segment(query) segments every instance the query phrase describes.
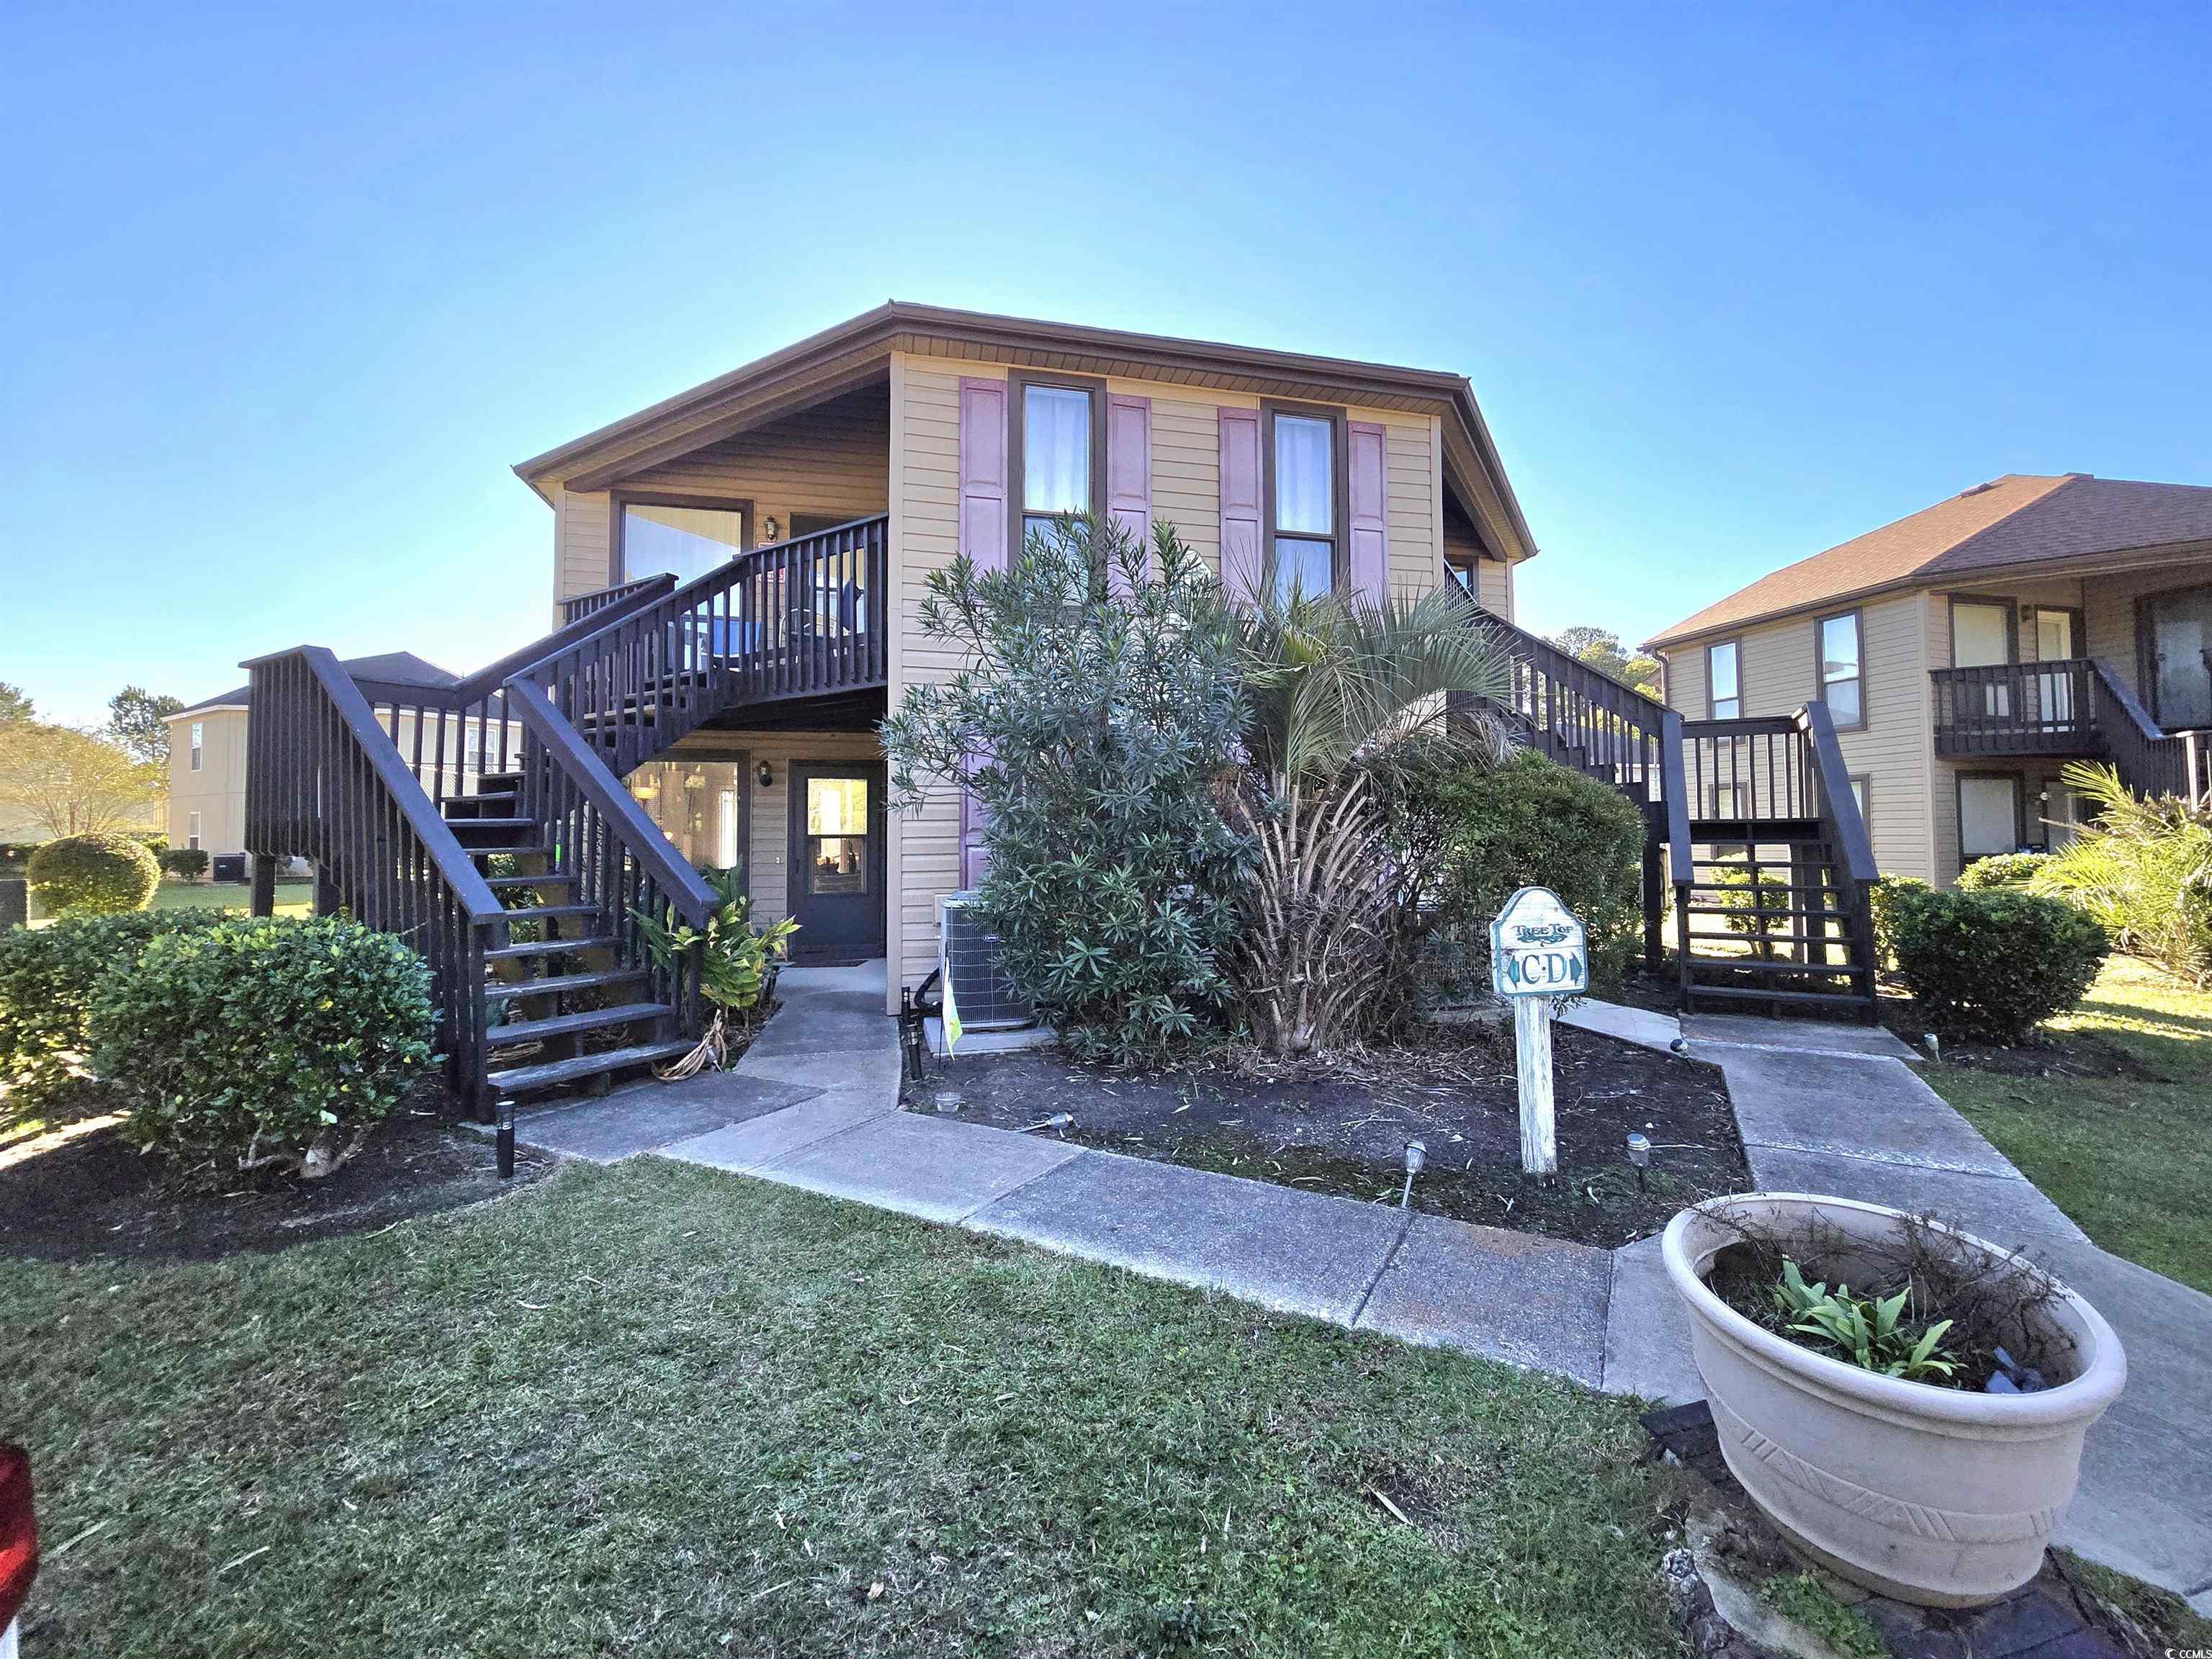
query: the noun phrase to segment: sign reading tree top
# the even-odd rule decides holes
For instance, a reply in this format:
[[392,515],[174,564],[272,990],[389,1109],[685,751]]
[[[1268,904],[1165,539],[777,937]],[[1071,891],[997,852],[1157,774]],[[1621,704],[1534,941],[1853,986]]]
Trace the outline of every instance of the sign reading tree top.
[[1514,1006],[1522,1164],[1526,1172],[1545,1177],[1556,1174],[1557,1160],[1550,1033],[1551,999],[1586,992],[1589,971],[1584,926],[1549,889],[1525,886],[1513,894],[1491,925],[1492,988]]

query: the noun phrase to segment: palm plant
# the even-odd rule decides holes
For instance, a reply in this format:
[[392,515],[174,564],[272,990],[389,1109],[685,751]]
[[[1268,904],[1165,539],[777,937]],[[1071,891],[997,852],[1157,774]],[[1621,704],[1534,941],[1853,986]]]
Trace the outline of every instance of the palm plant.
[[740,866],[703,873],[718,902],[703,930],[677,922],[672,915],[661,921],[638,908],[630,912],[642,939],[655,960],[673,968],[696,954],[701,994],[714,1009],[709,1025],[696,1047],[660,1073],[669,1081],[687,1078],[705,1068],[723,1069],[728,1062],[728,1017],[755,1010],[765,994],[771,965],[787,955],[788,939],[799,925],[788,916],[762,931],[750,923],[750,900]]
[[1407,953],[1416,941],[1419,886],[1395,866],[1386,826],[1394,769],[1415,756],[1431,766],[1440,756],[1495,763],[1510,747],[1510,733],[1492,708],[1506,693],[1510,657],[1496,634],[1471,623],[1463,601],[1447,591],[1382,602],[1360,595],[1264,595],[1239,616],[1240,652],[1250,713],[1243,766],[1225,804],[1229,821],[1254,837],[1258,854],[1243,885],[1244,927],[1230,965],[1245,1017],[1259,1044],[1281,1054],[1331,1047],[1395,1016]]
[[2203,983],[2212,980],[2212,812],[2174,797],[2137,797],[2110,766],[2075,762],[2062,769],[2062,783],[2095,806],[2096,820],[2078,829],[2073,842],[2040,864],[2028,881],[2029,890],[2070,901],[2092,915],[2123,949],[2157,962],[2173,973]]

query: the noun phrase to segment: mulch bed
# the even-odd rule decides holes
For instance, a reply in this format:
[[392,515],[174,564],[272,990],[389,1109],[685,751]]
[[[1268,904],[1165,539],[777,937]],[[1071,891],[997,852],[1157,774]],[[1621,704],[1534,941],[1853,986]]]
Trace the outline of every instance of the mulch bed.
[[[2010,1046],[1955,1039],[1941,1042],[1942,1061],[2012,1077],[2153,1078],[2157,1074],[2118,1045],[2092,1032],[2039,1033],[2030,1042]],[[1917,1050],[1929,1025],[1901,981],[1892,974],[1881,975],[1878,1013],[1882,1024]]]
[[[1427,1212],[1609,1247],[1656,1232],[1685,1204],[1749,1186],[1747,1168],[1725,1088],[1712,1067],[1559,1025],[1554,1030],[1555,1097],[1560,1175],[1549,1182],[1525,1176],[1520,1168],[1517,1094],[1510,1030],[1474,1024],[1426,1027],[1402,1045],[1340,1054],[1298,1065],[1276,1066],[1246,1050],[1226,1051],[1171,1070],[1133,1075],[1081,1065],[1051,1049],[960,1060],[909,1092],[908,1105],[930,1111],[946,1091],[958,1094],[962,1119],[1018,1129],[1066,1111],[1076,1119],[1068,1138],[1092,1146],[1354,1198],[1395,1202],[1402,1186],[1407,1142],[1423,1141],[1428,1166],[1414,1184],[1413,1207]],[[1647,1188],[1640,1192],[1624,1150],[1630,1132],[1643,1132],[1655,1146]]]
[[557,1160],[518,1147],[514,1180],[498,1179],[492,1142],[465,1131],[444,1111],[400,1109],[339,1171],[319,1182],[236,1176],[204,1185],[178,1182],[159,1158],[141,1156],[106,1127],[44,1146],[0,1146],[0,1254],[58,1260],[156,1257],[210,1259],[237,1253],[274,1250],[313,1239],[382,1229],[402,1220],[486,1200],[549,1173]]

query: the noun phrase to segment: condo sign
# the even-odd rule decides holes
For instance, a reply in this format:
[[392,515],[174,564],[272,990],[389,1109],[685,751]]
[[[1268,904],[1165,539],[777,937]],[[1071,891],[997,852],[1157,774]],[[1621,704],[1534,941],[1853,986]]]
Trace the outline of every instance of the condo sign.
[[1588,990],[1589,959],[1584,926],[1549,889],[1531,886],[1516,890],[1492,922],[1491,935],[1493,990],[1504,998],[1578,996]]

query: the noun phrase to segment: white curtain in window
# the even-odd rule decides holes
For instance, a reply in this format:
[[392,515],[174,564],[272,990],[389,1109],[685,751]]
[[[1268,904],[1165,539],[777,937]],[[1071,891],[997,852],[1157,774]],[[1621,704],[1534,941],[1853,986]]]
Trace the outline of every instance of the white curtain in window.
[[1327,536],[1333,533],[1333,434],[1330,422],[1312,418],[1283,416],[1275,419],[1275,485],[1278,530],[1284,532],[1304,532]]
[[1048,514],[1087,513],[1091,506],[1091,398],[1087,392],[1049,386],[1024,387],[1023,449],[1024,513]]

